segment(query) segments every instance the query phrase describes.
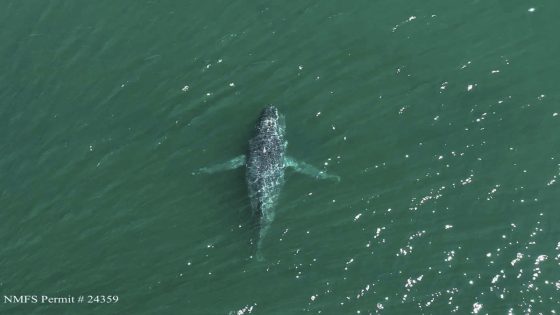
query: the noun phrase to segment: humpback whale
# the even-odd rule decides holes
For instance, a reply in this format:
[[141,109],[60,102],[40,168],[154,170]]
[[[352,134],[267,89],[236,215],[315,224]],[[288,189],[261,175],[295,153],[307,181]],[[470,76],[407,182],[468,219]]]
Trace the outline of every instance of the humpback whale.
[[257,259],[262,260],[260,253],[261,244],[275,217],[275,208],[279,198],[281,189],[284,184],[284,174],[287,167],[299,172],[320,179],[332,179],[340,182],[340,177],[328,174],[309,164],[294,159],[286,155],[287,142],[285,138],[285,119],[274,106],[268,106],[263,109],[257,121],[253,138],[250,139],[247,153],[236,157],[224,163],[209,167],[201,168],[197,173],[213,173],[217,171],[229,170],[246,166],[246,179],[251,207],[255,216],[259,218],[259,239],[257,245]]

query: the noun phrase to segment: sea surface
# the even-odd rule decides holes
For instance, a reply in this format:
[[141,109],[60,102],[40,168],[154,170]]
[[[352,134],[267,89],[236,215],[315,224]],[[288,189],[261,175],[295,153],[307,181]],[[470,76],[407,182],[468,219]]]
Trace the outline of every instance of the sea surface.
[[[266,1],[92,1],[5,0],[0,2],[0,314],[473,314],[556,314],[560,312],[560,27],[560,1],[482,0]],[[273,104],[286,116],[288,154],[342,178],[340,182],[318,180],[288,170],[275,219],[263,244],[264,261],[255,260],[256,221],[251,212],[243,169],[205,175],[192,175],[197,169],[222,162],[245,152],[261,108]],[[59,303],[9,300],[26,295],[75,298],[73,302]],[[118,297],[118,302],[101,303],[106,296]]]

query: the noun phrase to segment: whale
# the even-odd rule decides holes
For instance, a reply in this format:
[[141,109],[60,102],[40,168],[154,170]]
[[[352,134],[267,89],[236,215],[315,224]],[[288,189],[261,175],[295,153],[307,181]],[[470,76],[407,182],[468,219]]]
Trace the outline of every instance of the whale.
[[292,169],[297,172],[319,179],[329,179],[339,182],[340,176],[329,174],[310,164],[294,159],[286,154],[287,143],[285,136],[286,126],[284,117],[275,106],[266,106],[261,112],[255,125],[254,136],[249,140],[248,151],[224,163],[199,169],[196,173],[212,173],[245,167],[245,175],[250,203],[254,216],[258,218],[259,226],[259,237],[257,245],[257,260],[263,260],[261,252],[262,243],[275,217],[275,211],[282,188],[285,182],[285,169]]

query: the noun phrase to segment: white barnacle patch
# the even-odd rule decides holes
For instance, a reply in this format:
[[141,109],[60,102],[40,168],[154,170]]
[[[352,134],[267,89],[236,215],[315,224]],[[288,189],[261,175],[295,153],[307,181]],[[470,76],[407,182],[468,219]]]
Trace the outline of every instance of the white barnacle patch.
[[265,126],[268,128],[276,128],[276,120],[272,118],[266,118],[264,121]]

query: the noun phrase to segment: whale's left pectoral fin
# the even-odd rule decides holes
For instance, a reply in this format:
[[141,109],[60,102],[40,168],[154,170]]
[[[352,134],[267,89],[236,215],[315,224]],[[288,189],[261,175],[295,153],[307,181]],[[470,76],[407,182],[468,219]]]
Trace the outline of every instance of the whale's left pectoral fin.
[[193,173],[193,174],[208,173],[206,174],[222,171],[230,170],[238,168],[244,166],[246,162],[246,158],[245,155],[240,155],[224,163],[219,164],[207,167],[204,167]]
[[301,161],[297,161],[290,157],[286,157],[284,162],[286,167],[292,168],[297,172],[316,178],[321,179],[329,179],[334,180],[338,182],[340,181],[340,177],[336,175],[332,175],[309,164]]

